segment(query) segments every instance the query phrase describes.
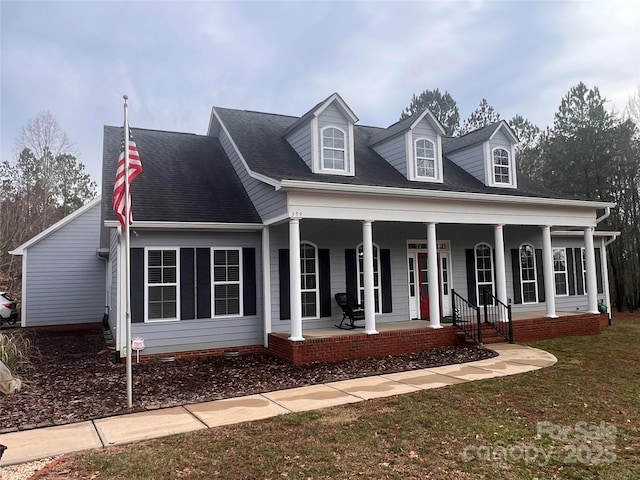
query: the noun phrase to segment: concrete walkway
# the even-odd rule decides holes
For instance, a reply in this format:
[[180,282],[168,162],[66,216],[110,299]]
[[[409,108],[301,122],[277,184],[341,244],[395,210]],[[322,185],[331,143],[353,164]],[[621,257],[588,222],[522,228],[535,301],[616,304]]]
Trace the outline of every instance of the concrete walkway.
[[441,387],[465,382],[521,373],[553,365],[557,360],[553,355],[541,350],[514,344],[494,344],[489,347],[499,353],[498,357],[479,361],[361,378],[248,396],[109,417],[96,420],[10,433],[0,436],[0,443],[8,447],[1,461],[0,466],[22,463],[72,452],[128,443],[225,425],[268,418],[287,413],[312,410]]

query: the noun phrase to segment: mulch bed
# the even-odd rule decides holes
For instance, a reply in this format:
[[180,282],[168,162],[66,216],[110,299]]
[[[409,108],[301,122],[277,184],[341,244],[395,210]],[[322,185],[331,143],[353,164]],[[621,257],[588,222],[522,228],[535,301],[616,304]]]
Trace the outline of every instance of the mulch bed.
[[[134,411],[228,398],[373,375],[479,360],[496,356],[494,352],[470,346],[462,346],[429,350],[421,353],[296,366],[265,354],[251,354],[234,357],[212,356],[181,359],[170,362],[153,362],[133,364],[133,383]],[[45,426],[64,424],[130,412],[126,407],[126,373],[124,364],[114,364],[114,352],[106,346],[100,331],[73,334],[51,333],[26,334],[32,338],[31,364],[17,374],[25,381],[22,391],[12,396],[0,396],[0,433]],[[25,334],[14,329],[10,334]]]

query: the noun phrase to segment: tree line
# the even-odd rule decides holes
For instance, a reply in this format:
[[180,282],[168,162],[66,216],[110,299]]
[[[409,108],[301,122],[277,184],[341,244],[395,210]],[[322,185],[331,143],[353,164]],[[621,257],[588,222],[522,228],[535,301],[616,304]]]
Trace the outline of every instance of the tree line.
[[[630,98],[624,111],[619,112],[607,110],[607,101],[595,86],[590,88],[581,82],[569,90],[561,100],[552,125],[542,129],[519,114],[506,121],[519,139],[516,152],[519,171],[554,191],[590,200],[616,203],[605,223],[613,230],[621,232],[621,236],[608,247],[612,301],[619,310],[634,310],[640,306],[640,90]],[[413,96],[408,107],[401,113],[400,120],[428,107],[442,123],[448,135],[462,135],[500,120],[500,114],[484,99],[461,125],[457,104],[448,92],[434,89]]]
[[44,230],[95,197],[97,193],[97,185],[86,171],[84,165],[77,159],[74,146],[51,113],[46,111],[39,113],[24,126],[16,144],[17,158],[13,160],[5,160],[0,163],[0,289],[6,289],[18,296],[21,288],[21,261],[7,253]]

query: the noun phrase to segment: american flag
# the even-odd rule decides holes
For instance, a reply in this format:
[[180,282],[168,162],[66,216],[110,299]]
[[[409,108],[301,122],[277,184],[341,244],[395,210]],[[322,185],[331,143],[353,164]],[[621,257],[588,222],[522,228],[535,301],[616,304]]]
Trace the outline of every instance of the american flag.
[[[122,227],[125,228],[126,203],[125,200],[125,149],[124,128],[123,135],[113,191],[112,202],[114,210]],[[129,170],[128,175],[129,185],[143,171],[136,144],[133,139],[131,129],[129,129]],[[129,226],[133,220],[131,209],[131,195],[129,189]]]

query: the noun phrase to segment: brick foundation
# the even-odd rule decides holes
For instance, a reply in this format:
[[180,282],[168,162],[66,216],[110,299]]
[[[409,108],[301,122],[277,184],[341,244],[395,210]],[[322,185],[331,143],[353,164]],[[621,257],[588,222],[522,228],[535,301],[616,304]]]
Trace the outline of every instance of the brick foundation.
[[453,346],[457,344],[457,329],[451,326],[445,326],[440,329],[420,328],[422,329],[389,331],[371,335],[363,334],[346,335],[308,339],[296,342],[288,340],[287,335],[279,333],[273,333],[269,335],[269,351],[278,357],[295,364],[305,364],[313,362],[330,362],[338,360],[406,354],[446,346]]
[[[181,359],[205,356],[236,355],[259,353],[270,353],[261,345],[254,345],[252,346],[231,347],[212,349],[208,349],[188,351],[176,352],[159,354],[141,355],[139,359],[140,363],[148,362],[170,358],[177,359]],[[132,358],[136,361],[136,355],[134,351]],[[127,360],[122,357],[121,362],[123,363]]]
[[594,314],[582,314],[580,315],[562,316],[558,318],[554,319],[546,317],[517,320],[513,322],[514,342],[527,342],[569,336],[579,336],[596,335],[600,333],[603,322],[605,327],[608,323],[608,318],[606,315]]

